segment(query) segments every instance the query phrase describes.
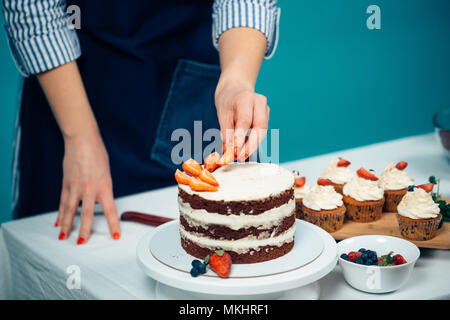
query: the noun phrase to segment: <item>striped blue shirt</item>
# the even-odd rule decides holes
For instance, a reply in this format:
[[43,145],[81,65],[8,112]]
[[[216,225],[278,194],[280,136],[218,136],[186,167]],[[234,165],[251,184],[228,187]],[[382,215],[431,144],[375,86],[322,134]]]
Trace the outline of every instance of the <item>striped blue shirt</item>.
[[[75,27],[69,23],[69,14],[67,10],[66,0],[2,0],[5,23],[5,28],[7,33],[12,54],[18,68],[23,76],[27,76],[43,72],[65,64],[78,58],[81,54],[81,50]],[[237,27],[249,27],[258,30],[264,34],[267,40],[266,58],[270,58],[275,50],[278,37],[278,22],[280,10],[276,5],[277,0],[215,0],[213,4],[213,13],[212,38],[214,46],[218,49],[218,40],[221,34],[229,29]]]

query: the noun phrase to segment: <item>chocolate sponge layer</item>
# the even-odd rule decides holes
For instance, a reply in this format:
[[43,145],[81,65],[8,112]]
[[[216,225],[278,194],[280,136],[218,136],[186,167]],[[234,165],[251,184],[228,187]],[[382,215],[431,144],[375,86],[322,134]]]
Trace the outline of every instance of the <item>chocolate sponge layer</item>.
[[294,189],[293,187],[275,195],[259,200],[232,201],[214,200],[207,200],[195,194],[189,194],[179,188],[178,196],[182,199],[183,202],[189,203],[193,209],[203,209],[209,212],[227,215],[238,215],[242,214],[256,215],[288,203],[292,199],[294,199]]
[[[226,251],[231,256],[233,264],[237,264],[254,263],[266,261],[274,259],[282,256],[286,254],[291,251],[294,245],[294,241],[293,241],[282,244],[280,247],[276,246],[264,246],[257,248],[260,250],[251,250],[246,253],[239,254],[235,252],[231,251]],[[212,252],[212,249],[205,248],[201,247],[190,241],[186,239],[182,238],[181,240],[181,244],[185,251],[189,254],[195,257],[203,260],[206,256]]]
[[266,233],[269,235],[261,238],[266,238],[274,232],[274,236],[277,236],[282,233],[289,229],[295,222],[295,215],[293,210],[291,215],[284,218],[279,224],[268,229],[259,229],[255,227],[244,228],[236,230],[231,229],[225,226],[217,225],[208,225],[204,227],[200,226],[191,226],[181,214],[180,219],[180,223],[186,231],[201,234],[202,236],[214,239],[229,240],[235,240],[251,236],[259,237],[262,233]]

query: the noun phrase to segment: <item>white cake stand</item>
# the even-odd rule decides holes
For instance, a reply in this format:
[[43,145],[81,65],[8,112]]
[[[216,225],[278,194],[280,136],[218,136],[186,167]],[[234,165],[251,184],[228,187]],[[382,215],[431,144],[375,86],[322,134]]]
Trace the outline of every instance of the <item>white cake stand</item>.
[[[316,281],[328,274],[337,265],[338,251],[335,240],[323,229],[302,220],[296,220],[296,238],[295,245],[291,252],[283,257],[267,262],[252,264],[258,274],[266,274],[266,275],[239,277],[239,266],[243,266],[242,270],[247,270],[249,265],[233,265],[234,271],[229,278],[223,279],[213,275],[209,272],[205,275],[194,278],[186,271],[191,268],[188,264],[183,271],[176,265],[178,257],[184,255],[182,259],[189,261],[195,258],[185,253],[180,253],[180,243],[178,231],[179,221],[174,221],[164,224],[142,238],[137,247],[137,263],[145,273],[158,282],[155,288],[155,296],[159,299],[315,299],[319,297],[320,289]],[[158,260],[151,251],[152,240],[159,241],[158,246],[163,250],[173,252],[177,259],[172,262]],[[310,261],[301,264],[295,269],[284,270],[282,265],[293,265],[291,259],[301,260],[298,255],[304,252],[311,257]],[[307,252],[310,247],[321,247],[320,252],[316,255]],[[311,238],[315,241],[323,241],[320,246],[308,244]],[[302,239],[300,235],[313,232],[315,236]],[[277,260],[287,263],[273,264]],[[160,242],[164,238],[171,239],[170,241]],[[270,267],[270,272],[266,271]]]

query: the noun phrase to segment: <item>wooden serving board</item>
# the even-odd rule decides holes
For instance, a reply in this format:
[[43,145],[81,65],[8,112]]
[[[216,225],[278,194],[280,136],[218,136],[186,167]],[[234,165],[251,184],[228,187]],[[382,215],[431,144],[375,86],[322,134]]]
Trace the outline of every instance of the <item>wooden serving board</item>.
[[[329,233],[337,240],[343,240],[347,238],[362,235],[370,235],[374,234],[379,235],[387,235],[391,236],[402,237],[400,231],[395,213],[391,212],[383,213],[382,218],[376,221],[368,223],[361,223],[345,220],[342,228],[334,233]],[[450,222],[446,222],[444,221],[436,236],[432,239],[425,241],[418,241],[408,240],[414,243],[419,247],[441,249],[450,249]],[[447,204],[450,200],[450,199],[445,197]]]

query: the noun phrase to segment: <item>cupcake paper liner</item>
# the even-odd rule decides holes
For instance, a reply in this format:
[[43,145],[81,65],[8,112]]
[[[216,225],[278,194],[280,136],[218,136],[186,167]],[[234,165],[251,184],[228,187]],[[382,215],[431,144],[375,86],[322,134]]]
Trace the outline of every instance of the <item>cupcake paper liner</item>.
[[375,201],[358,201],[348,196],[344,196],[343,200],[347,209],[346,213],[346,217],[350,220],[363,223],[375,221],[381,218],[382,216],[384,201],[384,196],[381,200]]
[[302,209],[304,214],[304,220],[314,224],[331,233],[336,231],[342,228],[344,222],[346,209],[344,205],[334,210],[328,210],[316,211],[308,208],[302,205]]
[[296,198],[295,200],[296,204],[295,206],[296,218],[299,219],[304,219],[304,214],[302,208],[302,199],[300,198]]
[[407,192],[407,188],[399,190],[385,190],[384,194],[385,200],[384,206],[383,207],[383,211],[388,212],[397,212],[397,207],[403,197]]
[[401,234],[403,237],[410,240],[423,241],[429,240],[435,237],[438,231],[440,222],[443,216],[440,213],[436,218],[428,219],[412,219],[402,216],[397,213],[397,219],[399,226]]

